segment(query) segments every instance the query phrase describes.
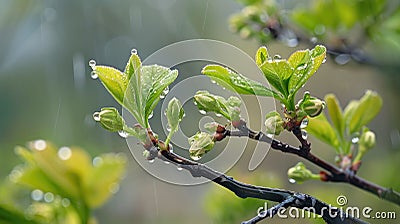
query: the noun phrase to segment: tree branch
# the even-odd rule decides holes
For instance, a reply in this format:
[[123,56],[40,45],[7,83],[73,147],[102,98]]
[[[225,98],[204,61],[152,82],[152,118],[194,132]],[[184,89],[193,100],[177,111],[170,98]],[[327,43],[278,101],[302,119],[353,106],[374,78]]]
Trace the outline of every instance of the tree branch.
[[308,142],[301,138],[301,131],[299,136],[294,132],[295,136],[302,139],[300,147],[295,147],[269,137],[261,132],[256,132],[248,128],[245,122],[241,120],[241,124],[236,127],[237,131],[224,130],[223,136],[247,137],[262,142],[270,143],[272,149],[281,151],[285,153],[294,154],[303,158],[309,161],[315,165],[329,172],[327,173],[321,170],[321,180],[326,181],[347,183],[369,192],[376,195],[380,198],[391,202],[400,205],[400,194],[392,189],[383,187],[368,181],[358,176],[351,170],[342,170],[321,159],[310,152],[311,147]]

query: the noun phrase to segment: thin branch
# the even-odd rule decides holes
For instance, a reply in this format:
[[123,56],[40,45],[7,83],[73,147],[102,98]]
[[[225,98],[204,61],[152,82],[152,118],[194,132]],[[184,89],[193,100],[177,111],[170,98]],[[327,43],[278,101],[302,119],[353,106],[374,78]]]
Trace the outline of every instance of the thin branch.
[[367,223],[359,219],[353,217],[339,209],[323,202],[309,195],[281,189],[256,186],[240,182],[231,177],[225,175],[206,166],[206,165],[189,160],[167,150],[161,150],[158,158],[165,159],[178,166],[189,171],[193,177],[204,177],[228,189],[241,198],[256,198],[283,203],[281,207],[295,207],[301,209],[307,209],[307,211],[320,215],[328,223]]
[[[237,126],[238,130],[234,131],[224,130],[224,136],[247,137],[261,142],[265,142],[271,144],[271,148],[286,153],[294,154],[305,159],[329,172],[329,173],[322,171],[321,174],[321,180],[325,181],[349,183],[350,184],[364,190],[376,195],[380,198],[394,203],[400,206],[400,194],[392,189],[383,187],[368,181],[356,175],[353,171],[340,169],[321,159],[310,152],[310,144],[306,141],[301,141],[302,146],[298,147],[295,147],[277,140],[270,138],[262,132],[256,132],[248,128],[243,120],[241,124]],[[300,138],[295,134],[296,137]],[[300,137],[301,139],[301,132]]]

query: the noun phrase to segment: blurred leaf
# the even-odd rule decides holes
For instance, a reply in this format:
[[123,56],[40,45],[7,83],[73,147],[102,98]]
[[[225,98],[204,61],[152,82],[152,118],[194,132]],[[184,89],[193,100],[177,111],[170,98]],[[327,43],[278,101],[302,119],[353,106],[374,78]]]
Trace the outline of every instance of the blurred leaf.
[[358,105],[353,110],[352,114],[348,117],[349,127],[350,134],[357,132],[359,132],[362,127],[370,122],[379,112],[382,106],[382,100],[380,96],[375,92],[368,90],[364,95],[359,101]]
[[202,73],[208,76],[222,86],[226,88],[239,94],[243,94],[264,96],[280,98],[280,96],[274,91],[267,88],[261,84],[245,77],[230,70],[219,65],[208,65],[202,69]]
[[104,154],[96,158],[98,162],[92,167],[90,175],[87,179],[86,184],[84,187],[84,194],[82,195],[90,208],[96,208],[100,206],[114,193],[118,190],[119,186],[119,182],[124,173],[126,164],[126,159],[124,156],[117,154],[117,155],[109,153],[111,154]]
[[3,224],[34,224],[39,223],[34,220],[30,220],[26,219],[25,214],[16,209],[9,206],[0,204],[0,223]]
[[333,129],[323,113],[322,112],[319,116],[312,118],[309,119],[309,122],[307,127],[306,128],[307,132],[308,132],[322,141],[332,146],[336,149],[339,150],[339,142],[335,133],[334,129]]

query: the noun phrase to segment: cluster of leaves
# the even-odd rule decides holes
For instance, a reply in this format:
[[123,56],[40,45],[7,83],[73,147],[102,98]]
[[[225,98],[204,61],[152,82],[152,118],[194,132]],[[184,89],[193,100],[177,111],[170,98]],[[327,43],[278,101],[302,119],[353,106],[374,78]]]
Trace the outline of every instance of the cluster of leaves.
[[[353,165],[357,165],[363,155],[375,145],[375,134],[365,126],[380,112],[382,105],[382,98],[375,92],[371,91],[367,91],[361,99],[351,101],[343,110],[340,106],[339,102],[333,93],[325,96],[325,100],[327,104],[329,117],[331,122],[329,122],[324,114],[314,118],[310,119],[309,123],[306,129],[310,133],[317,138],[333,147],[336,151],[338,156],[337,161],[342,168],[348,168],[350,162],[353,157]],[[354,158],[356,147],[354,146],[358,146],[358,151],[356,157]]]
[[[106,129],[113,132],[118,132],[122,137],[133,136],[138,138],[144,145],[151,144],[150,137],[148,133],[151,129],[149,122],[149,118],[153,117],[153,111],[158,102],[168,93],[169,85],[178,77],[178,71],[157,65],[150,65],[146,66],[142,65],[141,60],[134,49],[123,72],[115,68],[107,66],[91,64],[93,71],[116,101],[128,110],[134,117],[138,123],[131,127],[127,125],[117,109],[108,107],[102,108],[100,112],[95,112],[93,116],[95,120],[99,122]],[[158,145],[161,149],[169,150],[169,143],[174,133],[178,130],[179,124],[184,115],[182,104],[178,99],[173,98],[169,103],[165,112],[170,130],[164,145]],[[151,158],[146,150],[143,154],[150,159]]]
[[[373,54],[376,55],[376,49],[382,48],[381,54],[385,55],[385,50],[395,51],[398,55],[400,51],[399,45],[395,44],[400,38],[399,26],[400,8],[398,4],[388,0],[380,0],[362,1],[356,0],[342,1],[338,0],[320,1],[312,1],[307,4],[301,3],[288,10],[291,13],[285,13],[284,6],[274,1],[268,0],[243,0],[239,1],[245,6],[241,12],[232,16],[230,20],[230,25],[233,31],[238,33],[244,38],[256,38],[262,45],[273,39],[277,39],[292,47],[296,46],[300,40],[313,44],[317,42],[327,44],[330,49],[341,55],[335,61],[341,64],[347,62],[351,57],[357,61],[369,60],[360,53],[366,50],[367,43],[371,43],[375,46]],[[352,50],[355,46],[357,49]]]
[[[91,214],[92,211],[105,203],[110,197],[114,193],[118,190],[120,181],[124,174],[126,159],[122,154],[104,154],[96,157],[92,160],[85,150],[75,147],[62,147],[58,149],[50,143],[43,140],[38,140],[29,143],[27,148],[18,146],[15,151],[25,163],[17,166],[16,166],[10,175],[11,184],[8,186],[13,188],[17,185],[30,190],[32,199],[27,209],[23,212],[19,212],[19,209],[5,205],[4,208],[11,212],[15,215],[0,214],[1,220],[7,220],[14,224],[16,220],[27,218],[32,223],[95,223],[95,219]],[[18,218],[21,214],[24,218]]]

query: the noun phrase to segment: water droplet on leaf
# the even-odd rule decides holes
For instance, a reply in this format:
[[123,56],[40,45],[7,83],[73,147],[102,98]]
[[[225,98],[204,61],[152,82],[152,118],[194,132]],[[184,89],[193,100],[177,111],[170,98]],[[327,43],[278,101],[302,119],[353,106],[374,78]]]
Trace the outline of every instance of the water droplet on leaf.
[[350,60],[350,55],[348,54],[342,54],[338,55],[335,59],[335,62],[340,65],[343,65],[349,62]]
[[204,110],[199,110],[199,113],[203,115],[205,115],[207,112]]
[[222,117],[223,115],[218,113],[214,114],[217,116],[215,117]]
[[61,147],[58,151],[58,157],[62,160],[67,160],[72,156],[72,152],[70,148],[68,147]]
[[36,140],[35,142],[34,140],[33,146],[35,149],[40,151],[44,150],[47,146],[46,142],[43,140]]
[[137,49],[134,49],[134,47],[131,51],[132,56],[133,55],[136,55],[137,53]]
[[44,194],[44,201],[48,203],[52,202],[54,199],[54,194],[50,192],[48,192]]
[[355,138],[351,138],[353,139],[351,140],[353,144],[357,144],[359,141],[359,137],[353,137]]
[[153,111],[149,114],[148,119],[151,119],[152,118],[154,114]]
[[301,134],[303,139],[306,140],[308,138],[308,134],[307,131],[303,130],[301,130]]
[[70,200],[67,198],[63,198],[61,201],[62,206],[64,207],[68,207],[70,204]]
[[98,122],[100,121],[100,113],[99,112],[95,112],[93,115],[93,119]]
[[274,61],[275,60],[283,58],[279,55],[277,54],[273,56]]
[[309,122],[310,121],[306,118],[304,118],[301,123],[300,128],[303,129],[307,127]]
[[288,183],[295,184],[296,182],[296,180],[291,178],[287,180],[290,182]]
[[100,157],[95,157],[92,162],[93,166],[97,167],[101,165],[102,165],[103,161],[104,160]]
[[36,189],[31,192],[31,196],[32,200],[37,201],[39,201],[43,199],[43,195],[44,195],[42,191],[38,189]]
[[148,160],[149,163],[154,163],[155,159],[150,159],[152,160]]
[[178,166],[177,169],[178,171],[182,171],[184,169],[182,167]]
[[96,61],[93,59],[92,58],[89,62],[89,66],[93,68],[92,69],[96,66]]
[[164,161],[165,164],[170,164],[170,162],[168,161]]
[[201,157],[196,155],[190,155],[191,159],[195,161],[197,161],[201,159]]
[[97,79],[98,78],[98,74],[94,71],[92,71],[91,74],[91,78],[93,79]]
[[130,135],[128,133],[122,130],[118,131],[119,136],[123,138],[126,138]]

